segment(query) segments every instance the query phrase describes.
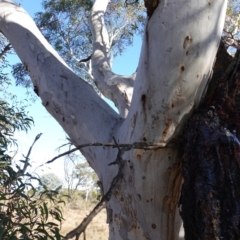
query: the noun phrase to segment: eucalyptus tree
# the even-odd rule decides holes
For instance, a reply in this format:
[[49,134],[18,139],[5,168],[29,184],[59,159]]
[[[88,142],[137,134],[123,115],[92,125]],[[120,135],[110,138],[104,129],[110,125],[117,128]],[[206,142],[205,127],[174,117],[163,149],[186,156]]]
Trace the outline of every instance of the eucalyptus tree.
[[97,183],[98,179],[97,176],[93,170],[86,161],[82,159],[82,157],[77,154],[72,153],[64,158],[64,174],[65,182],[67,185],[68,195],[72,197],[79,189],[85,191],[86,193],[86,197],[85,199],[87,200],[89,194],[92,190],[97,189]]
[[42,185],[46,186],[48,189],[52,190],[61,189],[63,184],[62,180],[55,174],[53,173],[46,173],[42,175],[41,175],[40,179],[41,183],[39,189],[41,189]]
[[[67,0],[59,0],[55,1],[47,0],[42,1],[42,11],[36,13],[34,19],[36,24],[44,36],[71,68],[78,75],[83,79],[88,82],[98,91],[94,78],[91,73],[92,35],[88,22],[88,18],[91,12],[93,1],[89,0],[75,0],[71,1]],[[133,43],[134,34],[142,35],[144,27],[145,15],[143,3],[135,4],[124,7],[124,4],[120,1],[111,1],[105,13],[105,24],[109,34],[110,39],[109,46],[111,50],[110,55],[111,63],[117,55],[122,54],[127,47]],[[16,83],[25,87],[30,85],[31,81],[27,75],[27,72],[23,64],[20,63],[13,66],[13,74],[16,80]]]
[[[112,26],[115,27],[114,18],[108,16],[108,9],[119,1],[96,0],[87,13],[89,33],[91,45],[82,51],[87,58],[90,51],[88,71],[93,81],[101,94],[113,101],[119,110],[119,114],[109,107],[86,81],[73,72],[67,64],[57,53],[43,36],[32,20],[24,10],[10,0],[0,0],[0,30],[11,43],[31,77],[36,92],[45,107],[65,130],[74,145],[78,146],[87,143],[111,143],[115,140],[119,149],[104,147],[88,147],[80,150],[97,174],[101,182],[103,193],[107,193],[120,168],[121,177],[112,191],[112,195],[107,204],[107,221],[109,225],[109,239],[178,239],[181,222],[178,205],[182,182],[181,167],[179,161],[179,135],[185,124],[199,105],[205,92],[205,88],[211,75],[215,57],[222,33],[227,5],[227,1],[194,1],[173,0],[159,1],[145,0],[147,17],[144,30],[142,48],[137,73],[131,76],[123,76],[115,74],[111,67],[114,53],[113,46],[118,46],[114,40],[115,34],[108,25],[112,20]],[[62,42],[65,32],[54,32],[58,37],[52,41],[56,48],[62,45],[63,56],[71,66],[75,58],[81,62],[81,58],[71,54],[71,47]],[[68,18],[78,18],[78,13],[63,17],[63,21],[59,22],[54,14],[48,13],[58,31],[63,25],[68,23]],[[211,236],[221,238],[221,232],[213,232]],[[210,222],[208,228],[215,230],[214,221]],[[205,239],[210,235],[200,236],[200,239]],[[229,132],[225,134],[233,138],[233,134]],[[49,35],[49,42],[55,35]],[[213,210],[218,205],[212,204]],[[219,216],[216,212],[215,219]],[[186,203],[186,197],[182,203]],[[49,1],[54,3],[59,1]],[[184,210],[188,207],[184,205]]]

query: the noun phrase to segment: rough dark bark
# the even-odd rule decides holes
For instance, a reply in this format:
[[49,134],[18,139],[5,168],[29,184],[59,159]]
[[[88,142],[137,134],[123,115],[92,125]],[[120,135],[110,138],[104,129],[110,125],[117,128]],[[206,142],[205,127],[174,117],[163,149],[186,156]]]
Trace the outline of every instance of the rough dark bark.
[[144,1],[147,12],[148,17],[150,18],[157,7],[160,1],[161,0],[146,0]]
[[218,83],[223,75],[226,71],[233,59],[233,57],[229,55],[225,46],[224,42],[221,40],[216,57],[215,64],[214,64],[212,77],[208,85],[207,89],[206,98],[212,97],[210,96],[213,95],[215,90],[218,85]]
[[[226,67],[224,62],[220,65],[216,67],[216,72],[213,76],[214,83],[211,83],[205,99],[199,110],[190,120],[183,135],[184,150],[182,160],[182,172],[184,180],[180,202],[181,209],[180,213],[184,223],[185,235],[185,240],[201,240],[224,239],[231,240],[240,239],[240,140],[240,116],[236,106],[236,100],[238,96],[238,90],[240,82],[240,55],[238,51],[235,58],[225,72],[222,71]],[[217,56],[223,59],[221,55]]]

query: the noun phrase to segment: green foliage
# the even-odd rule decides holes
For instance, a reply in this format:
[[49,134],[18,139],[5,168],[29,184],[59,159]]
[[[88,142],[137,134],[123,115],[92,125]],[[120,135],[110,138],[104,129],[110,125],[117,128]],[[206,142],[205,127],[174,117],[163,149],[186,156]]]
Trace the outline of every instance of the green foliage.
[[31,79],[30,78],[27,71],[26,67],[21,63],[18,63],[12,66],[12,74],[16,80],[16,86],[20,85],[21,86],[25,87],[26,88],[32,87]]
[[[34,182],[41,184],[40,179],[33,174],[29,174],[30,160],[31,146],[27,155],[13,165],[13,157],[10,156],[8,151],[12,144],[17,144],[13,134],[18,130],[28,131],[33,123],[33,119],[27,116],[26,112],[24,107],[19,107],[20,104],[15,101],[11,105],[4,100],[0,98],[0,240],[10,240],[21,239],[30,240],[37,239],[45,240],[50,239],[54,240],[61,239],[60,230],[60,225],[63,218],[60,206],[61,201],[58,197],[56,191],[49,190],[44,185],[39,193],[34,186]],[[4,73],[4,69],[9,66],[5,55],[11,51],[11,46],[0,33],[0,90],[1,94],[5,94],[6,83],[10,85],[8,75]],[[39,139],[40,135],[38,135],[33,144]]]
[[[78,75],[86,81],[95,86],[87,69],[84,65],[79,63],[79,61],[88,57],[92,54],[92,35],[89,27],[88,20],[91,10],[93,4],[93,0],[44,0],[42,4],[44,11],[36,13],[34,20],[44,36],[73,70]],[[123,1],[115,0],[110,2],[105,17],[105,24],[108,31],[111,44],[111,57],[114,57],[120,54],[122,54],[126,47],[132,44],[134,35],[143,33],[145,18],[145,13],[143,3],[143,1],[139,1],[140,3],[126,6]],[[16,83],[25,87],[31,86],[30,80],[26,75],[27,73],[24,66],[19,64],[14,67],[12,72],[17,81]]]
[[[31,240],[34,239],[44,240],[51,239],[61,239],[60,230],[59,226],[63,219],[60,205],[63,201],[58,198],[56,191],[50,190],[43,185],[41,192],[38,192],[36,188],[34,187],[33,182],[37,182],[41,185],[41,182],[39,178],[28,172],[28,168],[31,166],[29,162],[30,161],[29,156],[31,151],[31,147],[28,154],[24,159],[19,161],[21,165],[13,165],[10,157],[6,158],[4,155],[0,159],[0,180],[1,184],[0,191],[0,239],[8,240],[21,239]],[[39,134],[35,139],[34,144],[40,136]]]
[[14,138],[14,132],[17,130],[22,130],[26,131],[31,127],[29,126],[33,123],[33,119],[28,117],[25,112],[23,106],[22,108],[18,108],[13,106],[11,106],[6,102],[0,99],[0,149],[1,153],[7,149],[8,145],[12,143],[16,143],[15,139]]
[[[50,190],[43,185],[42,192],[38,192],[34,186],[34,182],[42,183],[39,178],[29,173],[30,163],[30,154],[33,145],[30,148],[27,156],[20,160],[15,164],[12,163],[12,158],[6,153],[13,142],[16,143],[13,137],[16,130],[28,130],[33,122],[32,118],[27,117],[23,109],[17,109],[16,107],[12,107],[1,99],[0,102],[0,239],[7,240],[23,239],[30,240],[37,239],[42,240],[53,239],[61,239],[60,230],[59,226],[63,218],[59,203],[63,203],[57,196],[57,192]],[[41,135],[38,135],[33,144],[38,140]]]
[[229,0],[228,3],[227,13],[225,23],[223,35],[223,38],[227,46],[230,46],[237,49],[240,44],[240,1],[238,0]]
[[109,35],[111,43],[111,52],[114,57],[124,52],[128,46],[132,45],[133,41],[134,35],[141,35],[143,34],[146,17],[144,3],[143,1],[138,1],[134,4],[125,4],[124,1],[114,0],[109,2],[108,8],[105,14],[105,23],[108,30]]
[[0,91],[4,91],[6,86],[10,84],[10,81],[7,74],[5,73],[4,73],[3,69],[9,66],[9,64],[7,60],[6,61],[6,56],[8,52],[11,52],[11,45],[10,47],[9,43],[5,37],[0,33]]
[[80,180],[79,182],[79,186],[82,188],[93,188],[96,183],[98,179],[97,175],[96,174],[90,166],[87,161],[79,163],[75,166],[74,172],[74,176],[75,178]]
[[64,59],[75,71],[79,71],[78,66],[78,62],[81,57],[90,55],[92,49],[91,44],[91,31],[90,31],[87,18],[90,12],[92,5],[92,0],[58,0],[54,1],[48,0],[44,0],[42,4],[44,12],[40,12],[36,13],[35,21],[37,25],[47,40],[51,43]]
[[[43,34],[50,43],[73,70],[77,74],[86,81],[93,85],[97,91],[97,89],[88,71],[89,70],[84,64],[80,64],[79,61],[90,56],[92,52],[92,35],[89,27],[88,20],[94,0],[42,0],[43,11],[35,14],[35,22]],[[127,1],[113,0],[108,3],[108,8],[105,14],[105,24],[109,34],[111,49],[111,57],[113,58],[124,52],[127,47],[133,43],[133,39],[136,34],[142,35],[146,17],[144,5],[144,1]],[[240,32],[240,7],[239,0],[229,0],[227,14],[223,36],[227,46],[234,46],[234,40],[239,42]],[[22,64],[18,64],[13,67],[12,73],[16,79],[16,84],[27,88],[33,86],[25,68]],[[134,5],[130,3],[135,2]]]
[[[0,192],[0,239],[9,240],[20,239],[24,239],[28,240],[33,239],[42,239],[40,240],[49,239],[61,239],[59,226],[63,218],[61,210],[59,206],[60,201],[57,197],[56,192],[50,190],[46,188],[38,194],[31,181],[39,181],[39,179],[26,171],[30,165],[28,157],[21,161],[23,165],[22,167],[18,166],[13,167],[10,160],[0,164],[0,179],[1,183]],[[18,168],[17,172],[15,168]]]
[[[43,34],[47,39],[74,70],[79,67],[78,61],[91,55],[92,48],[91,33],[88,22],[88,17],[90,13],[93,1],[89,0],[58,0],[54,1],[46,0],[43,3],[44,12],[40,12],[36,14],[35,20]],[[121,54],[125,48],[133,42],[133,34],[142,34],[145,17],[143,3],[126,7],[123,1],[110,1],[105,17],[105,23],[111,39],[113,39],[112,49],[113,55]]]

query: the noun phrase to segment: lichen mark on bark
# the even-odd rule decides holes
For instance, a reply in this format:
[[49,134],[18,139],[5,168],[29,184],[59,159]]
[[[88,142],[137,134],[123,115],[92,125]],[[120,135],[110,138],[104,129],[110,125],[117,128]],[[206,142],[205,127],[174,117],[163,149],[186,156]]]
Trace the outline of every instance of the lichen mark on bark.
[[218,83],[211,98],[206,99],[204,104],[190,120],[185,130],[183,139],[185,146],[183,147],[182,170],[184,181],[180,201],[181,209],[180,213],[184,223],[185,235],[185,240],[204,239],[240,239],[240,189],[239,185],[240,177],[240,118],[239,111],[236,111],[235,102],[240,82],[240,55],[238,51],[232,64]]
[[149,18],[151,17],[157,7],[160,2],[160,0],[146,0],[144,1],[145,5],[145,6],[147,10],[147,14]]

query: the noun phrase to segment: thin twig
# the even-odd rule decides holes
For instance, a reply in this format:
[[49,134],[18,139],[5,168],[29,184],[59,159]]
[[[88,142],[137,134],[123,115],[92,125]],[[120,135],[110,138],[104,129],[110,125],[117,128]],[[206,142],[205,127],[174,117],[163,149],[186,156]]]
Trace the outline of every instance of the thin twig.
[[28,169],[26,168],[30,165],[29,162],[29,158],[33,147],[36,142],[40,137],[43,134],[41,133],[37,135],[34,140],[32,144],[29,149],[26,158],[24,155],[24,159],[25,158],[23,167],[21,168],[17,166],[18,171],[16,173],[15,171],[15,176],[13,178],[9,178],[8,182],[7,180],[5,184],[6,185],[7,185],[11,183],[13,181],[21,176],[23,176],[24,175],[26,170]]
[[75,148],[58,155],[52,159],[46,162],[45,164],[48,164],[63,156],[67,155],[85,147],[93,147],[93,146],[97,147],[101,146],[102,147],[108,147],[117,148],[118,150],[117,156],[115,161],[108,164],[110,165],[118,165],[118,172],[112,180],[111,184],[108,190],[102,197],[100,201],[94,208],[87,217],[84,218],[80,225],[68,233],[63,239],[66,240],[75,237],[76,240],[78,240],[80,236],[86,229],[89,224],[96,215],[105,207],[107,202],[110,200],[113,190],[116,186],[120,179],[122,178],[123,172],[124,163],[122,159],[123,154],[127,151],[132,149],[136,149],[153,150],[161,148],[172,148],[177,147],[177,143],[159,143],[141,142],[137,142],[130,144],[118,144],[115,138],[113,138],[114,143],[92,143],[84,144],[80,145]]
[[37,135],[34,140],[28,151],[27,156],[23,156],[25,157],[24,165],[22,169],[17,172],[17,177],[18,177],[24,174],[26,170],[29,165],[29,158],[33,147],[37,140],[41,137],[42,133],[41,133]]
[[70,239],[76,236],[77,237],[76,240],[79,238],[81,233],[86,229],[88,225],[92,220],[106,205],[106,203],[101,201],[100,201],[90,213],[87,217],[85,217],[79,226],[73,230],[68,233],[63,239],[64,240]]
[[[142,142],[137,142],[130,144],[125,144],[107,143],[101,143],[98,142],[94,143],[89,143],[80,145],[75,148],[72,149],[61,154],[46,162],[45,164],[47,164],[51,163],[59,158],[74,152],[82,148],[87,147],[94,147],[92,146],[99,147],[109,147],[116,148],[118,145],[121,149],[122,148],[128,149],[128,151],[132,149],[138,149],[151,150],[155,150],[159,148],[173,148],[177,147],[177,144],[175,143],[160,143]],[[44,164],[40,165],[43,166]]]
[[71,231],[65,236],[64,240],[71,239],[69,238],[77,237],[74,239],[78,240],[81,234],[81,233],[85,232],[86,229],[89,224],[96,215],[105,207],[107,202],[110,200],[112,193],[113,190],[116,186],[118,182],[122,177],[122,173],[124,165],[124,162],[122,161],[122,157],[125,152],[129,150],[129,146],[124,148],[125,147],[120,148],[115,139],[114,140],[116,145],[114,146],[118,148],[118,153],[115,161],[109,164],[109,165],[116,164],[119,166],[117,175],[112,179],[112,181],[108,191],[104,195],[101,199],[100,201],[94,208],[87,217],[86,216],[78,227]]

